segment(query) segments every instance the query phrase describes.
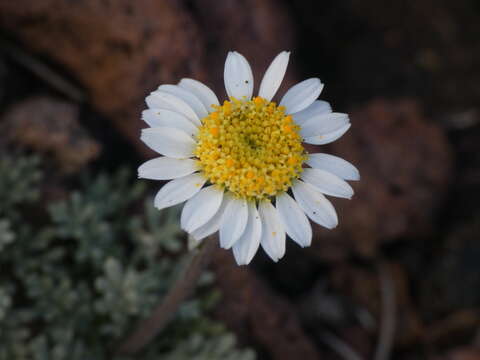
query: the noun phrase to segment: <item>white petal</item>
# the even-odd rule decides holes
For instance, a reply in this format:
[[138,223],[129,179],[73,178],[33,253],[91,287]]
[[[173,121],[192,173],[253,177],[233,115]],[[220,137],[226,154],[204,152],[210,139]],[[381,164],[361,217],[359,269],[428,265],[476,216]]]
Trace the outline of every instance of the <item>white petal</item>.
[[142,112],[142,119],[151,127],[169,127],[176,128],[182,130],[193,137],[197,135],[198,131],[198,127],[188,119],[184,116],[176,112],[170,110],[162,109],[147,109]]
[[165,109],[174,111],[179,113],[183,115],[189,119],[189,120],[198,125],[202,125],[201,124],[200,120],[196,113],[185,101],[178,97],[169,93],[158,91],[154,91],[146,98],[146,102],[149,108],[154,109]]
[[242,199],[237,199],[231,198],[228,203],[220,229],[220,246],[223,248],[228,249],[238,240],[245,230],[247,224],[248,216],[248,208],[246,200]]
[[313,168],[315,168],[327,171],[345,180],[359,180],[360,176],[359,172],[355,166],[343,159],[339,157],[328,154],[322,153],[315,153],[313,154],[309,154],[306,163]]
[[290,52],[284,51],[277,55],[268,68],[265,73],[259,88],[259,96],[269,101],[273,98],[277,91],[280,86],[285,74],[289,60]]
[[223,191],[218,189],[214,184],[203,189],[187,201],[182,211],[181,218],[181,228],[190,233],[207,223],[219,209],[223,198]]
[[262,225],[258,211],[254,202],[248,202],[248,218],[247,225],[244,232],[238,241],[233,246],[233,251],[235,259],[238,265],[248,265],[257,251],[260,244],[260,240],[262,231]]
[[333,142],[339,138],[348,131],[348,130],[351,126],[350,122],[339,129],[332,132],[316,136],[308,137],[303,140],[305,143],[317,145],[322,145],[327,144]]
[[154,206],[160,210],[181,203],[189,199],[196,194],[200,190],[207,180],[207,179],[199,174],[193,174],[173,180],[165,184],[160,190],[155,197]]
[[276,197],[276,207],[287,234],[297,243],[302,247],[310,246],[312,239],[312,231],[310,223],[302,210],[293,198],[290,197],[286,192]]
[[164,85],[159,86],[158,91],[168,93],[177,97],[181,99],[191,107],[195,112],[197,116],[201,119],[207,116],[208,112],[203,104],[194,94],[187,90],[177,85],[164,84]]
[[324,170],[308,168],[302,172],[301,177],[305,182],[310,184],[314,186],[318,190],[324,194],[333,196],[338,197],[350,199],[353,195],[354,192],[351,186],[346,182],[337,176],[331,173]]
[[196,241],[199,241],[208,236],[209,236],[219,230],[225,211],[226,206],[228,203],[227,197],[224,196],[220,207],[213,217],[205,224],[200,227],[192,232],[191,235]]
[[242,100],[244,96],[248,100],[251,99],[253,92],[253,76],[251,68],[247,60],[242,55],[237,52],[229,52],[225,63],[224,76],[224,80],[227,96]]
[[293,119],[297,124],[302,125],[309,119],[315,116],[331,113],[332,109],[329,103],[325,101],[321,100],[315,100],[312,104],[305,109],[296,113],[292,114]]
[[324,86],[318,78],[310,78],[299,83],[290,88],[283,97],[280,103],[281,106],[285,106],[287,114],[290,114],[301,111],[309,106],[317,99],[321,92]]
[[192,156],[195,146],[195,142],[190,135],[181,130],[167,127],[157,127],[155,128],[148,128],[142,130],[141,140],[148,146],[155,151],[166,156],[176,158],[187,158]]
[[335,210],[332,204],[325,197],[322,193],[318,191],[311,185],[298,180],[291,189],[298,204],[310,219],[319,224],[327,228],[332,229],[338,225],[338,218]]
[[262,224],[262,231],[260,243],[265,252],[269,255],[272,260],[276,262],[285,255],[285,231],[280,220],[280,218],[277,211],[270,201],[261,201],[259,205],[259,213]]
[[343,127],[349,123],[349,118],[347,114],[339,113],[333,113],[327,114],[320,115],[313,117],[308,120],[301,126],[300,133],[303,137],[311,137],[324,134],[333,132]]
[[204,106],[209,112],[214,111],[213,105],[219,105],[218,99],[214,92],[206,85],[194,79],[184,78],[179,82],[179,86],[188,90],[194,94],[203,104]]
[[148,161],[142,164],[138,169],[138,177],[143,178],[157,180],[167,180],[182,177],[189,175],[198,170],[198,167],[196,161],[191,159],[178,159],[166,157],[160,157]]

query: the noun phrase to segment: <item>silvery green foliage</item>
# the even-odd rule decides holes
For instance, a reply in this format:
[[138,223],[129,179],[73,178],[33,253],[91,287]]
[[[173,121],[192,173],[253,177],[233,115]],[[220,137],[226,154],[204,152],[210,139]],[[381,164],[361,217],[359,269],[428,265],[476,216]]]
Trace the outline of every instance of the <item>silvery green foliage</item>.
[[10,157],[3,155],[0,158],[0,218],[7,214],[11,217],[14,216],[15,207],[21,204],[30,203],[38,199],[39,192],[37,187],[41,177],[41,173],[39,169],[39,159],[36,157]]
[[1,219],[0,217],[0,251],[6,246],[14,240],[15,236],[13,232],[10,227],[10,221],[7,219]]
[[[71,193],[66,200],[48,205],[43,203],[40,182],[39,160],[29,157],[0,158],[0,319],[0,360],[23,359],[75,360],[130,359],[111,355],[117,343],[129,333],[139,319],[148,315],[153,306],[159,302],[181,269],[186,259],[178,218],[178,208],[159,212],[151,207],[152,200],[145,201],[145,207],[139,206],[145,191],[141,182],[130,183],[127,173],[121,171],[114,176],[104,175],[86,182],[84,190]],[[250,350],[236,350],[234,339],[221,325],[209,319],[205,314],[219,295],[204,286],[211,283],[211,274],[204,274],[198,291],[203,295],[185,302],[170,326],[135,359],[206,359],[248,360],[255,358]]]

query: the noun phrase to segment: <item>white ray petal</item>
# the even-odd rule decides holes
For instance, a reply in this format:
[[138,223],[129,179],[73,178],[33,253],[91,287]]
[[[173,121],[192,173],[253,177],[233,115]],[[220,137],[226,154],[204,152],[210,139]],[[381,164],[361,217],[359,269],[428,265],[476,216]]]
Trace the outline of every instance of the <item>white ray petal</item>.
[[315,116],[331,113],[332,109],[329,103],[325,101],[321,100],[315,100],[312,104],[305,109],[298,112],[292,114],[293,119],[297,124],[302,125],[309,119]]
[[155,180],[168,180],[189,175],[198,170],[198,166],[196,161],[191,159],[178,159],[166,157],[160,157],[148,161],[142,164],[138,169],[138,177]]
[[259,213],[262,224],[262,231],[260,243],[262,247],[272,260],[276,262],[284,256],[285,252],[285,246],[286,240],[285,231],[277,211],[270,201],[261,201],[259,205]]
[[196,194],[200,190],[207,180],[199,174],[192,174],[187,176],[173,180],[165,184],[159,191],[155,197],[154,202],[155,207],[161,210],[161,209],[176,205],[189,199]]
[[248,218],[248,210],[247,201],[243,199],[230,198],[225,211],[224,218],[220,227],[220,246],[223,248],[228,249],[233,246],[243,233],[246,227]]
[[200,119],[196,113],[189,104],[177,96],[161,91],[154,91],[146,98],[146,102],[149,108],[154,109],[165,109],[174,111],[180,113],[186,117],[195,124],[199,126],[201,125]]
[[338,139],[347,132],[350,127],[351,127],[351,123],[348,123],[339,129],[332,132],[316,136],[308,137],[303,140],[306,143],[316,145],[322,145],[331,143]]
[[238,265],[248,265],[257,251],[260,244],[260,240],[262,231],[262,225],[258,211],[254,202],[248,202],[248,219],[246,228],[239,240],[233,245],[233,251],[235,259]]
[[208,112],[211,112],[215,110],[211,105],[219,105],[218,99],[214,92],[206,85],[194,79],[184,78],[179,82],[179,86],[190,91],[201,101]]
[[322,153],[315,153],[313,154],[309,154],[306,163],[313,168],[324,170],[329,172],[345,180],[359,180],[360,176],[359,172],[356,167],[347,161],[339,157],[333,155]]
[[267,69],[261,82],[258,95],[263,98],[269,101],[273,98],[280,86],[285,74],[288,64],[289,60],[290,52],[284,51],[279,54],[274,59]]
[[141,140],[153,150],[165,156],[176,158],[187,158],[193,156],[193,151],[195,147],[195,142],[190,135],[179,129],[166,127],[158,127],[154,128],[142,129]]
[[354,192],[351,186],[345,181],[339,177],[331,173],[324,170],[309,168],[303,170],[301,175],[301,179],[310,184],[314,186],[318,190],[324,194],[337,197],[350,199],[353,195]]
[[338,218],[335,209],[328,199],[311,185],[298,180],[291,189],[298,204],[311,220],[327,228],[332,229],[338,225]]
[[318,78],[310,78],[299,83],[290,88],[283,97],[280,103],[281,106],[285,106],[287,115],[298,112],[308,107],[317,99],[321,92],[324,86]]
[[347,114],[339,113],[331,113],[329,114],[318,115],[309,119],[301,126],[300,133],[304,138],[311,137],[333,132],[340,129],[349,123],[349,118]]
[[297,243],[302,247],[310,246],[312,239],[312,231],[310,223],[305,214],[294,199],[290,197],[286,192],[276,197],[276,206],[281,220],[288,235]]
[[223,198],[223,190],[218,189],[214,184],[203,189],[187,201],[182,211],[181,218],[181,225],[182,229],[190,233],[207,223],[219,209]]
[[227,198],[228,197],[224,196],[220,207],[216,213],[212,217],[208,222],[192,232],[191,235],[197,242],[212,234],[219,230],[221,224],[224,217],[225,209],[228,202]]
[[165,84],[159,86],[158,91],[165,92],[178,97],[188,104],[195,112],[199,119],[205,118],[208,114],[207,110],[201,101],[193,93],[188,90],[183,88],[178,85]]
[[251,68],[245,57],[237,52],[229,52],[225,63],[224,76],[224,80],[227,96],[242,100],[244,96],[247,100],[251,99],[253,92],[253,76]]
[[162,109],[147,109],[142,112],[142,119],[151,127],[167,127],[176,128],[182,130],[193,137],[197,135],[198,131],[198,127],[192,122],[184,116],[176,112],[170,110]]

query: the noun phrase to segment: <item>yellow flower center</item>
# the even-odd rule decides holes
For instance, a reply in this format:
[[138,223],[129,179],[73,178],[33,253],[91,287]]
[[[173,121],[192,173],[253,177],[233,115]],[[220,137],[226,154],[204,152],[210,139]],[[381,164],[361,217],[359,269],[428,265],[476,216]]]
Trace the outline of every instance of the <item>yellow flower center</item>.
[[206,178],[211,182],[231,192],[238,197],[250,199],[264,199],[288,190],[294,179],[298,178],[302,170],[302,164],[306,157],[306,153],[302,145],[302,140],[299,134],[299,126],[294,123],[291,116],[285,114],[285,108],[259,97],[249,101],[243,101],[232,98],[221,106],[215,106],[215,111],[202,119],[202,125],[197,136],[197,145],[195,152],[201,170]]

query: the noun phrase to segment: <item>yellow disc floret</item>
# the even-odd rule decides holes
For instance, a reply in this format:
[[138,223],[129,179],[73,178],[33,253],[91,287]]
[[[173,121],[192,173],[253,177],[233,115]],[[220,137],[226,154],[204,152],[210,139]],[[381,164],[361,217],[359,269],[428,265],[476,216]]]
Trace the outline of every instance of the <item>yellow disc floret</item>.
[[302,164],[306,157],[299,132],[299,127],[293,121],[290,115],[285,115],[285,108],[277,105],[273,102],[268,102],[259,96],[249,101],[243,101],[232,98],[221,106],[216,106],[214,111],[202,120],[202,125],[197,136],[197,145],[195,152],[201,170],[206,178],[212,183],[224,188],[239,197],[250,199],[264,199],[288,190],[294,179],[298,178],[302,170]]

